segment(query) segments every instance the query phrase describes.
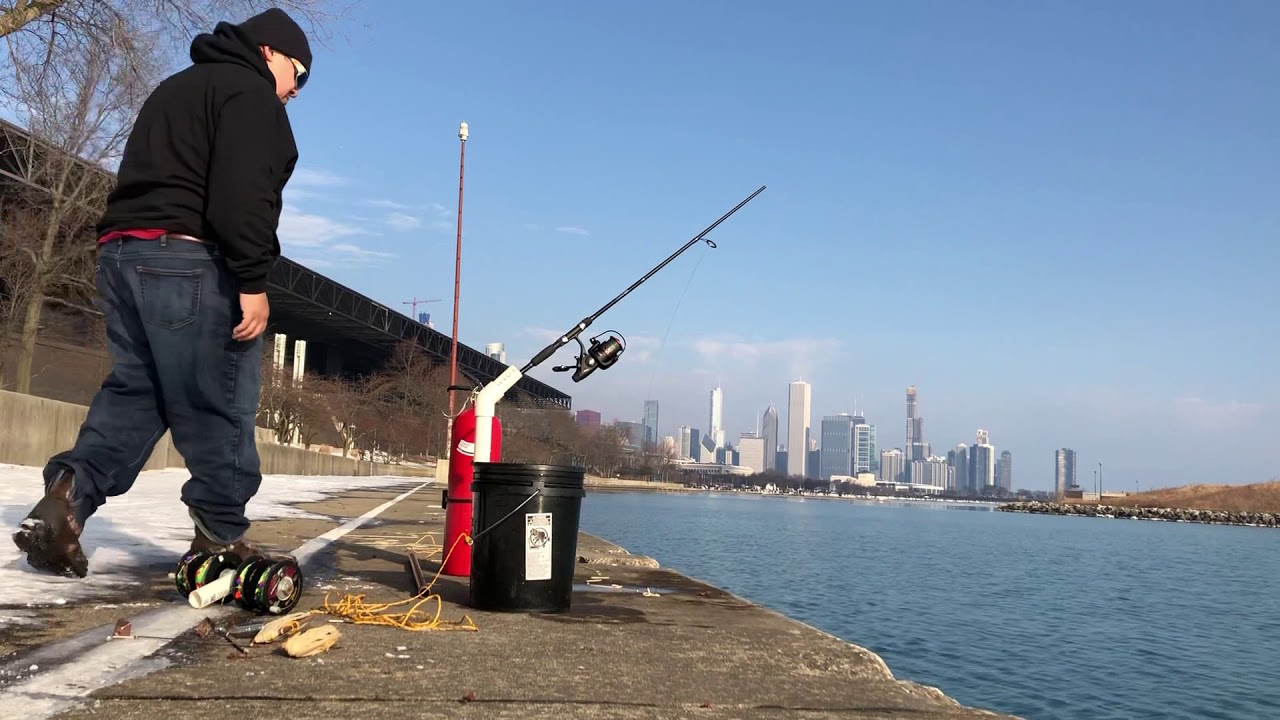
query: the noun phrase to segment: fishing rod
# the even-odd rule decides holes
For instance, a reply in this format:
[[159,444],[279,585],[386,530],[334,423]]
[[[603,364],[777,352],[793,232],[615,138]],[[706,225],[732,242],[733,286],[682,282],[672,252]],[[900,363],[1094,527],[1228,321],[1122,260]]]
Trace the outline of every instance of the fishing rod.
[[519,372],[524,374],[548,359],[570,341],[577,341],[582,351],[573,365],[554,366],[553,371],[560,372],[574,371],[572,378],[573,382],[580,382],[597,369],[607,369],[615,363],[625,348],[624,342],[614,333],[602,342],[599,338],[607,333],[590,338],[590,349],[584,346],[579,336],[598,318],[648,280],[663,268],[698,242],[703,241],[712,249],[717,245],[705,236],[747,204],[766,188],[763,184],[743,200],[622,292],[596,311],[579,322],[574,327],[547,346],[531,359]]
[[578,383],[597,369],[606,369],[614,365],[625,348],[623,341],[615,334],[602,341],[599,336],[592,338],[590,348],[585,347],[579,337],[597,318],[632,292],[656,273],[699,241],[704,241],[714,249],[715,243],[704,237],[744,206],[766,188],[762,185],[747,197],[620,294],[595,312],[582,320],[566,333],[551,343],[536,355],[521,370],[512,365],[476,393],[473,400],[473,410],[475,418],[475,437],[470,456],[473,463],[490,463],[497,401],[530,370],[548,359],[558,350],[572,340],[576,340],[582,352],[573,365],[557,366],[553,370],[559,373],[574,369],[573,380]]

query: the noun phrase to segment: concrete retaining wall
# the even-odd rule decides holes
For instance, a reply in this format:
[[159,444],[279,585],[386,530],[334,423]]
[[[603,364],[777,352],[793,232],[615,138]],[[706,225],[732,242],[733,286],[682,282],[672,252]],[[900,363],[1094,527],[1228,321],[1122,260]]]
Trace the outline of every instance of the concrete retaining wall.
[[[36,396],[0,391],[0,463],[43,467],[50,456],[71,447],[87,414],[88,407]],[[257,427],[258,448],[263,474],[358,476],[379,475],[436,476],[435,468],[371,463],[274,443],[272,431]],[[167,432],[156,446],[144,470],[186,467],[183,459],[174,447],[170,436]]]

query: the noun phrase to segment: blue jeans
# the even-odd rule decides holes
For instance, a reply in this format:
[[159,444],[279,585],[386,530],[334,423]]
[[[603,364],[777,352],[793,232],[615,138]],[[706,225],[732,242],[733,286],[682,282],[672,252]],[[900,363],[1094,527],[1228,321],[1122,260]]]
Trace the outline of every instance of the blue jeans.
[[92,402],[74,447],[51,458],[44,473],[47,488],[64,468],[75,472],[74,496],[81,524],[110,498],[127,494],[166,429],[191,474],[180,494],[197,528],[219,543],[238,542],[249,528],[244,507],[260,488],[261,474],[254,433],[261,386],[262,335],[249,342],[234,341],[231,330],[241,321],[238,285],[215,245],[165,237],[158,240],[125,239],[105,242],[98,250],[96,283],[104,309],[112,369]]

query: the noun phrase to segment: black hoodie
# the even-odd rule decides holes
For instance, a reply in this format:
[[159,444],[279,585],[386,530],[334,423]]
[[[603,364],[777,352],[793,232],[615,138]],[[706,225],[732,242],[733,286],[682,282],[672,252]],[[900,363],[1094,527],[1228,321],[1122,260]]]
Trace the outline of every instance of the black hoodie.
[[275,80],[259,51],[236,25],[220,22],[212,33],[197,35],[190,48],[193,65],[162,81],[144,103],[127,142],[114,188],[98,228],[100,234],[121,230],[158,229],[202,238],[218,244],[243,293],[264,293],[268,274],[280,252],[277,234],[283,190],[299,158],[287,112],[275,91]]

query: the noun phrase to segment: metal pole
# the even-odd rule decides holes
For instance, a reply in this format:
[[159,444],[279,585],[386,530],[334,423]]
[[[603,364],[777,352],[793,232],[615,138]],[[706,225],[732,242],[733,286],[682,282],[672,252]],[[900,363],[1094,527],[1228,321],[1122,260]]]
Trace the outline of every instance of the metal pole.
[[455,411],[455,391],[452,386],[457,384],[457,356],[462,240],[463,187],[465,160],[465,144],[468,137],[468,125],[464,121],[460,126],[458,135],[460,143],[459,182],[459,194],[457,212],[457,228],[455,258],[455,275],[454,298],[450,359],[450,387],[448,391],[448,418],[444,455],[447,459],[451,455],[452,433]]

